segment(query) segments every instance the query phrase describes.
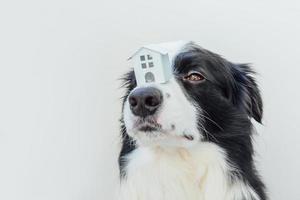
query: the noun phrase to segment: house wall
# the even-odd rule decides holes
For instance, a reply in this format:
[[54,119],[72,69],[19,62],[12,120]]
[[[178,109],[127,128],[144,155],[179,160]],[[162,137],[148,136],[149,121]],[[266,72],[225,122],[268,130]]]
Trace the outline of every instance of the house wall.
[[163,70],[165,81],[169,80],[173,75],[173,69],[171,65],[172,65],[171,62],[171,58],[172,60],[171,56],[169,57],[168,53],[167,55],[163,55],[161,58],[163,65],[167,67],[162,68],[164,69]]

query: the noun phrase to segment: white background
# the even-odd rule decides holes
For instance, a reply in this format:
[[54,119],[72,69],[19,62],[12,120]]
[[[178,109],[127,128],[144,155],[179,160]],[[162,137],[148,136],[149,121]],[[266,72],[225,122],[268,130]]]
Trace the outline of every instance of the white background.
[[153,0],[149,1],[98,1],[55,0],[49,1],[13,1],[0,2],[0,200],[111,200],[118,183],[117,156],[118,150],[118,120],[120,116],[120,98],[123,92],[117,79],[130,67],[126,60],[128,56],[143,44],[169,41],[183,39],[196,41],[202,46],[224,56],[231,61],[251,63],[259,73],[258,79],[261,87],[265,105],[264,126],[257,126],[258,134],[255,140],[257,155],[258,167],[265,181],[272,200],[299,199],[300,159],[299,88],[300,84],[300,4],[295,1],[254,0],[250,1],[170,1]]

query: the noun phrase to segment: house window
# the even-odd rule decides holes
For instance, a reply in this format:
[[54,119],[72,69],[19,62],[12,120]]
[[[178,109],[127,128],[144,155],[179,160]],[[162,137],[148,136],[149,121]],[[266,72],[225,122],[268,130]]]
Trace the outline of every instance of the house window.
[[149,55],[142,55],[140,56],[141,66],[144,70],[145,69],[148,67],[151,68],[149,67],[154,67],[153,57],[152,56],[148,54]]
[[154,66],[153,62],[149,62],[148,65],[149,67],[153,67]]
[[147,68],[147,67],[146,63],[141,63],[142,68]]
[[139,57],[141,58],[140,59],[141,61],[145,61],[145,56],[143,55]]
[[145,74],[145,79],[146,83],[154,82],[155,80],[155,78],[153,74],[154,73],[148,72]]

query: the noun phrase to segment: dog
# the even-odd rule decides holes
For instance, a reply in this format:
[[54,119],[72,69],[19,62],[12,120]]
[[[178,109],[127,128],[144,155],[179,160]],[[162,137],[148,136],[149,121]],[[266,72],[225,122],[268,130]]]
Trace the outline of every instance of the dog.
[[252,143],[253,129],[252,118],[261,124],[263,109],[262,100],[259,89],[254,77],[255,73],[248,64],[236,64],[228,61],[219,55],[205,49],[192,42],[188,42],[182,46],[172,59],[173,77],[165,84],[152,84],[144,86],[137,86],[135,76],[133,71],[128,72],[124,77],[124,86],[126,90],[123,100],[121,123],[121,135],[122,145],[119,157],[120,181],[120,190],[118,196],[120,200],[266,200],[267,198],[264,185],[254,165],[253,156],[254,152]]

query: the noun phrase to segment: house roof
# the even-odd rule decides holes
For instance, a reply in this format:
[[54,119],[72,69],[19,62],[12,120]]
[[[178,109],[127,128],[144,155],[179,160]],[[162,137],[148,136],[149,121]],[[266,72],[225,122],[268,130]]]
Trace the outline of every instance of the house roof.
[[128,58],[130,59],[136,55],[140,50],[144,49],[148,49],[148,50],[156,52],[160,54],[165,55],[168,53],[167,49],[161,47],[154,44],[150,45],[146,45],[141,47],[136,51],[135,52],[131,57]]
[[128,58],[130,59],[136,55],[139,51],[143,49],[147,49],[158,53],[163,54],[161,55],[171,54],[179,50],[183,45],[187,43],[187,41],[177,41],[175,42],[161,43],[157,44],[153,44],[145,45],[141,47],[130,57]]

